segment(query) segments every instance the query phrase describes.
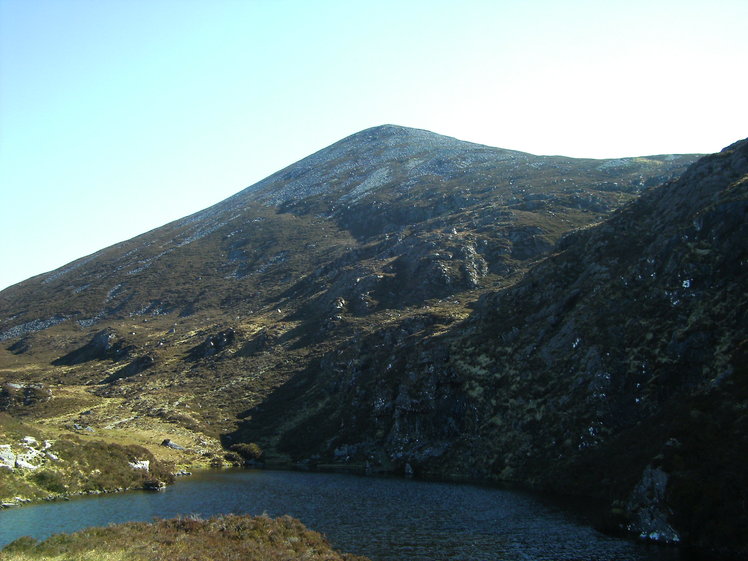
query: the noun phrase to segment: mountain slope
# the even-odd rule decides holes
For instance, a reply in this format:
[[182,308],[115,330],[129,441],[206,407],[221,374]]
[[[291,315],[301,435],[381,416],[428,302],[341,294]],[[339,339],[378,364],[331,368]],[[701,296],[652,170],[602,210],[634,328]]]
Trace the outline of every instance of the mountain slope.
[[[679,173],[695,156],[657,156],[621,160],[581,160],[561,157],[541,157],[468,143],[435,134],[389,125],[363,130],[289,167],[215,206],[0,292],[0,339],[8,344],[0,349],[3,377],[10,381],[106,385],[102,392],[138,398],[138,412],[148,415],[164,410],[165,402],[190,407],[194,424],[214,433],[228,428],[235,413],[259,401],[268,390],[304,369],[315,356],[347,342],[353,332],[366,333],[398,320],[425,305],[439,306],[448,321],[466,316],[465,305],[486,289],[514,281],[534,261],[543,256],[564,232],[589,224],[635,197],[647,185]],[[195,361],[191,350],[230,330],[231,346],[220,355],[226,359],[217,373],[214,356],[210,361]],[[70,354],[82,349],[89,360],[71,363]],[[113,354],[105,347],[112,345],[127,352]],[[168,416],[184,417],[168,404]]]
[[[177,313],[183,316],[211,308],[255,309],[278,299],[278,294],[297,283],[299,278],[341,257],[348,262],[362,260],[353,250],[364,248],[369,254],[427,252],[447,242],[449,236],[465,237],[452,229],[472,234],[476,248],[489,270],[503,275],[516,269],[517,264],[541,255],[566,230],[595,221],[645,188],[682,171],[694,156],[668,156],[614,160],[587,160],[537,156],[471,144],[424,131],[384,125],[358,133],[292,165],[215,206],[0,292],[0,338],[8,339],[71,319],[86,328],[107,319]],[[407,237],[413,247],[397,247]],[[242,302],[225,301],[230,293]],[[268,280],[277,290],[267,290]]]
[[[368,462],[378,470],[403,469],[406,462],[425,472],[484,477],[486,460],[464,442],[485,437],[486,407],[476,395],[482,390],[452,366],[447,383],[437,382],[442,363],[460,355],[456,335],[483,295],[514,285],[534,265],[543,261],[567,232],[595,224],[662,181],[679,176],[696,155],[593,160],[538,156],[463,142],[424,131],[388,125],[359,132],[296,163],[215,206],[6,289],[0,293],[0,408],[34,426],[43,440],[71,436],[147,446],[158,457],[184,467],[242,461],[237,453],[259,454],[256,448],[237,446],[230,452],[220,451],[219,436],[227,448],[245,439],[263,444],[265,462]],[[450,450],[466,450],[475,465],[443,461]],[[466,372],[478,372],[468,352],[462,360]],[[435,437],[429,430],[430,419],[443,420]],[[29,481],[28,473],[16,469],[10,475]],[[383,387],[382,392],[367,393],[371,385]],[[233,436],[240,418],[246,422]]]
[[469,320],[446,327],[434,314],[423,313],[327,354],[251,410],[236,438],[258,440],[308,464],[353,463],[373,469],[414,471],[423,475],[516,482],[551,491],[590,495],[611,500],[612,523],[659,541],[682,541],[707,548],[746,551],[746,451],[748,447],[748,381],[745,362],[748,346],[748,141],[743,141],[696,162],[680,179],[649,191],[599,225],[568,235],[515,285],[481,298]]

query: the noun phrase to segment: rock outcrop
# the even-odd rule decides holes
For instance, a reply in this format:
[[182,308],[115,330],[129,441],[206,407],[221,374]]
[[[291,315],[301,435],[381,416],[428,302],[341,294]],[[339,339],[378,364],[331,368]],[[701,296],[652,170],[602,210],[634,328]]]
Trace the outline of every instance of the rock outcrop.
[[120,338],[115,330],[108,328],[94,334],[90,341],[81,347],[72,351],[64,356],[52,361],[55,366],[71,366],[94,360],[102,360],[119,361],[127,358],[133,347]]
[[193,361],[214,356],[220,353],[227,348],[234,344],[236,337],[235,331],[230,328],[208,337],[202,343],[192,348],[189,352],[189,359]]
[[18,411],[24,408],[32,407],[49,401],[52,397],[52,392],[45,384],[39,383],[29,383],[7,382],[0,385],[0,411]]

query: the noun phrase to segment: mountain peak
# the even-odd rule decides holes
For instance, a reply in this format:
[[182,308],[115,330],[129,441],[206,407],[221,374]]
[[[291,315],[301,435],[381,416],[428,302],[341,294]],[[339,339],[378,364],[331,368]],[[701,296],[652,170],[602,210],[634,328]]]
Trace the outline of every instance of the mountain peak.
[[383,124],[364,129],[347,137],[349,138],[360,137],[375,140],[392,137],[400,137],[402,138],[428,135],[436,137],[444,137],[444,136],[425,129],[416,128],[393,124]]
[[285,168],[241,192],[237,197],[244,202],[247,197],[271,206],[277,206],[324,194],[332,195],[333,199],[355,197],[392,182],[388,178],[399,177],[403,182],[427,175],[447,179],[472,166],[484,166],[515,156],[526,157],[523,153],[471,143],[425,130],[389,124],[385,124],[359,131]]
[[364,135],[368,135],[374,137],[392,135],[406,135],[420,131],[430,132],[425,130],[393,124],[382,124],[364,129],[351,136]]
[[349,142],[353,141],[374,144],[382,143],[392,145],[402,143],[426,144],[432,146],[451,147],[475,147],[481,145],[461,140],[424,129],[415,128],[392,124],[383,124],[362,130],[341,140],[340,142]]

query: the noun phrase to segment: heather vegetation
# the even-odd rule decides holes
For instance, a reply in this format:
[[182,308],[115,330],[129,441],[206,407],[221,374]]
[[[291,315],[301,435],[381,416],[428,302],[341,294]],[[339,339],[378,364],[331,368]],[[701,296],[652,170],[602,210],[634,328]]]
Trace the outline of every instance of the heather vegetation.
[[135,444],[125,445],[69,434],[61,435],[53,440],[45,439],[43,430],[12,418],[6,413],[0,413],[0,502],[7,505],[32,500],[61,498],[75,495],[104,493],[133,489],[156,488],[160,485],[173,482],[174,464],[157,459],[149,449]]
[[[145,446],[155,455],[181,469],[259,461],[257,451],[220,448],[243,444],[227,437],[249,410],[289,383],[294,384],[324,356],[371,339],[378,332],[397,331],[422,317],[437,331],[468,316],[471,304],[487,291],[514,282],[568,230],[596,222],[653,183],[679,173],[693,156],[637,158],[606,166],[604,161],[541,157],[466,143],[421,131],[386,125],[352,136],[209,209],[107,249],[0,293],[0,409],[43,429],[47,439],[74,433],[82,439]],[[288,453],[259,441],[266,465],[290,462]],[[278,412],[276,422],[289,413],[310,413],[324,405],[324,400],[306,402],[298,412]],[[180,448],[160,447],[167,437]]]
[[16,540],[0,551],[0,559],[7,561],[58,560],[71,561],[232,561],[240,559],[246,561],[366,561],[365,557],[336,552],[322,535],[308,529],[299,521],[288,516],[274,519],[262,516],[257,517],[229,515],[204,520],[196,517],[188,517],[144,523],[129,523],[100,528],[91,528],[71,534],[58,534],[42,542],[26,537]]

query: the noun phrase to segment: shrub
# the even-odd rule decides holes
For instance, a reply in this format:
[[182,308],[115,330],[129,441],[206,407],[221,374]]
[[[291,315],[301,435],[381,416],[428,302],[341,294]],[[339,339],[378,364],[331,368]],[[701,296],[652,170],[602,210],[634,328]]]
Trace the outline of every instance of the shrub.
[[42,488],[53,493],[65,493],[67,490],[67,486],[61,474],[59,473],[48,470],[40,470],[32,475],[33,481]]
[[243,457],[238,454],[234,452],[228,452],[224,455],[224,459],[230,463],[236,465],[241,465],[243,462]]
[[232,561],[239,559],[246,561],[369,561],[365,558],[335,551],[323,536],[306,528],[301,522],[286,516],[274,520],[263,516],[258,517],[227,515],[205,520],[195,517],[183,517],[167,520],[157,520],[152,523],[134,522],[100,528],[90,528],[71,534],[57,534],[40,543],[29,537],[20,538],[0,551],[0,558],[15,561],[28,561],[44,559],[91,561],[137,560],[146,561],[193,561],[197,560]]
[[39,541],[30,536],[23,536],[18,538],[6,546],[2,551],[5,553],[18,553],[27,551],[33,548]]
[[263,455],[263,451],[257,443],[252,442],[250,443],[239,443],[229,446],[230,450],[234,451],[241,455],[246,461],[253,461],[260,460]]

